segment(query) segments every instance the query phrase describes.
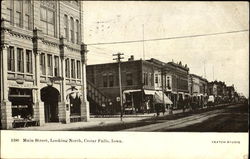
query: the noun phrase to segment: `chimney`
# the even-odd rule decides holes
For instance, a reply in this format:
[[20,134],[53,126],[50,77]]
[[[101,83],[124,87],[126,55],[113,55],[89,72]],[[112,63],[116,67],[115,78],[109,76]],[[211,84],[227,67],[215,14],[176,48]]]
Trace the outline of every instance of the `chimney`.
[[131,55],[129,59],[127,60],[130,61],[134,61],[134,55]]

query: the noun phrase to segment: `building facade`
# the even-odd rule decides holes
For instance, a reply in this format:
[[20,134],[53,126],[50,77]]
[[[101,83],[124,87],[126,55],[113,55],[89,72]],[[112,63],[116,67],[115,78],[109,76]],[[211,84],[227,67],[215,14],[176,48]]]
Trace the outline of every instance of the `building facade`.
[[89,111],[86,90],[86,55],[87,51],[86,47],[82,42],[82,30],[83,26],[82,5],[82,1],[49,1],[21,0],[23,1],[3,0],[1,6],[1,95],[1,125],[3,129],[8,129],[14,126],[15,121],[21,121],[27,119],[37,121],[41,126],[46,122],[60,122],[69,123],[75,118],[79,121],[87,121],[89,117]]
[[204,78],[200,76],[194,74],[190,74],[189,77],[189,86],[190,94],[192,99],[191,100],[192,105],[199,107],[204,107],[207,103],[208,95],[207,91],[208,87],[208,83],[207,79]]
[[[142,113],[147,110],[151,112],[155,110],[155,103],[161,103],[169,104],[171,103],[169,99],[163,92],[171,91],[172,88],[171,75],[162,73],[162,66],[153,62],[150,60],[131,60],[127,61],[121,62],[121,82],[124,101],[124,109],[129,106],[136,113]],[[106,95],[108,99],[112,102],[112,108],[109,109],[112,111],[119,112],[121,109],[119,105],[119,101],[117,101],[117,96],[119,99],[119,84],[118,63],[108,63],[104,64],[88,65],[87,68],[87,76],[88,82],[96,86],[102,93]],[[90,111],[95,114],[98,108],[96,108],[92,102]],[[159,97],[156,99],[155,97]]]

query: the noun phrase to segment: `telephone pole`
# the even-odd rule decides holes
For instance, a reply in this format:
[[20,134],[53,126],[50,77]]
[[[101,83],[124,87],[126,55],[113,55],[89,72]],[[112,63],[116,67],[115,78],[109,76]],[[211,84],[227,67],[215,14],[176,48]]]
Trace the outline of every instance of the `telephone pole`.
[[121,53],[116,53],[118,54],[113,54],[113,56],[117,56],[117,58],[113,58],[113,60],[117,60],[118,64],[118,68],[119,80],[119,87],[120,99],[120,103],[121,113],[120,118],[122,122],[123,114],[123,105],[122,90],[121,75],[121,59],[124,59],[124,57],[120,57],[125,54]]

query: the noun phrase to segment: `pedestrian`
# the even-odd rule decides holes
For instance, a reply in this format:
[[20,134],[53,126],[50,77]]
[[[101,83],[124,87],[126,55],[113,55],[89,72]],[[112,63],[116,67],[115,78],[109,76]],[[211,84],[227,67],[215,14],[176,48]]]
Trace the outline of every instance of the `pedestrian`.
[[160,107],[158,103],[154,105],[156,106],[155,107],[157,116],[159,116],[160,111]]
[[149,100],[147,100],[145,104],[146,104],[146,110],[149,115]]
[[165,113],[165,104],[162,104],[162,112],[164,116]]

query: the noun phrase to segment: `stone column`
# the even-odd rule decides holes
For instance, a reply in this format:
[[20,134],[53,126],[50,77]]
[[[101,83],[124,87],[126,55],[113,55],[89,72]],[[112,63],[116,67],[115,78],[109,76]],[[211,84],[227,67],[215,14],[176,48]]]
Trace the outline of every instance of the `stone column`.
[[80,111],[81,111],[80,113],[81,117],[83,120],[84,121],[89,121],[90,116],[89,113],[90,115],[89,108],[89,102],[87,100],[87,86],[86,71],[87,55],[87,51],[88,53],[87,46],[84,44],[82,44],[81,47],[81,57],[82,79],[82,98]]
[[2,87],[1,90],[3,100],[2,98],[1,101],[1,119],[2,129],[11,129],[12,127],[13,118],[12,117],[12,110],[11,106],[12,106],[11,102],[9,102],[8,98],[8,94],[9,90],[7,82],[7,63],[8,65],[7,59],[8,61],[7,56],[8,52],[7,51],[8,45],[4,44],[1,47],[1,67],[2,68],[1,73],[1,83]]
[[34,118],[35,120],[39,120],[39,122],[40,126],[45,124],[44,106],[44,104],[41,100],[41,96],[40,92],[41,88],[40,83],[40,56],[41,52],[37,50],[34,50],[35,56],[35,82],[37,89],[35,92],[36,97],[34,107],[33,106],[34,112]]
[[70,123],[70,108],[69,104],[66,99],[66,84],[65,63],[65,57],[64,53],[65,49],[64,40],[65,40],[62,36],[60,39],[61,46],[60,47],[60,53],[61,69],[61,75],[62,79],[61,86],[61,100],[58,105],[59,117],[59,121],[63,123]]

